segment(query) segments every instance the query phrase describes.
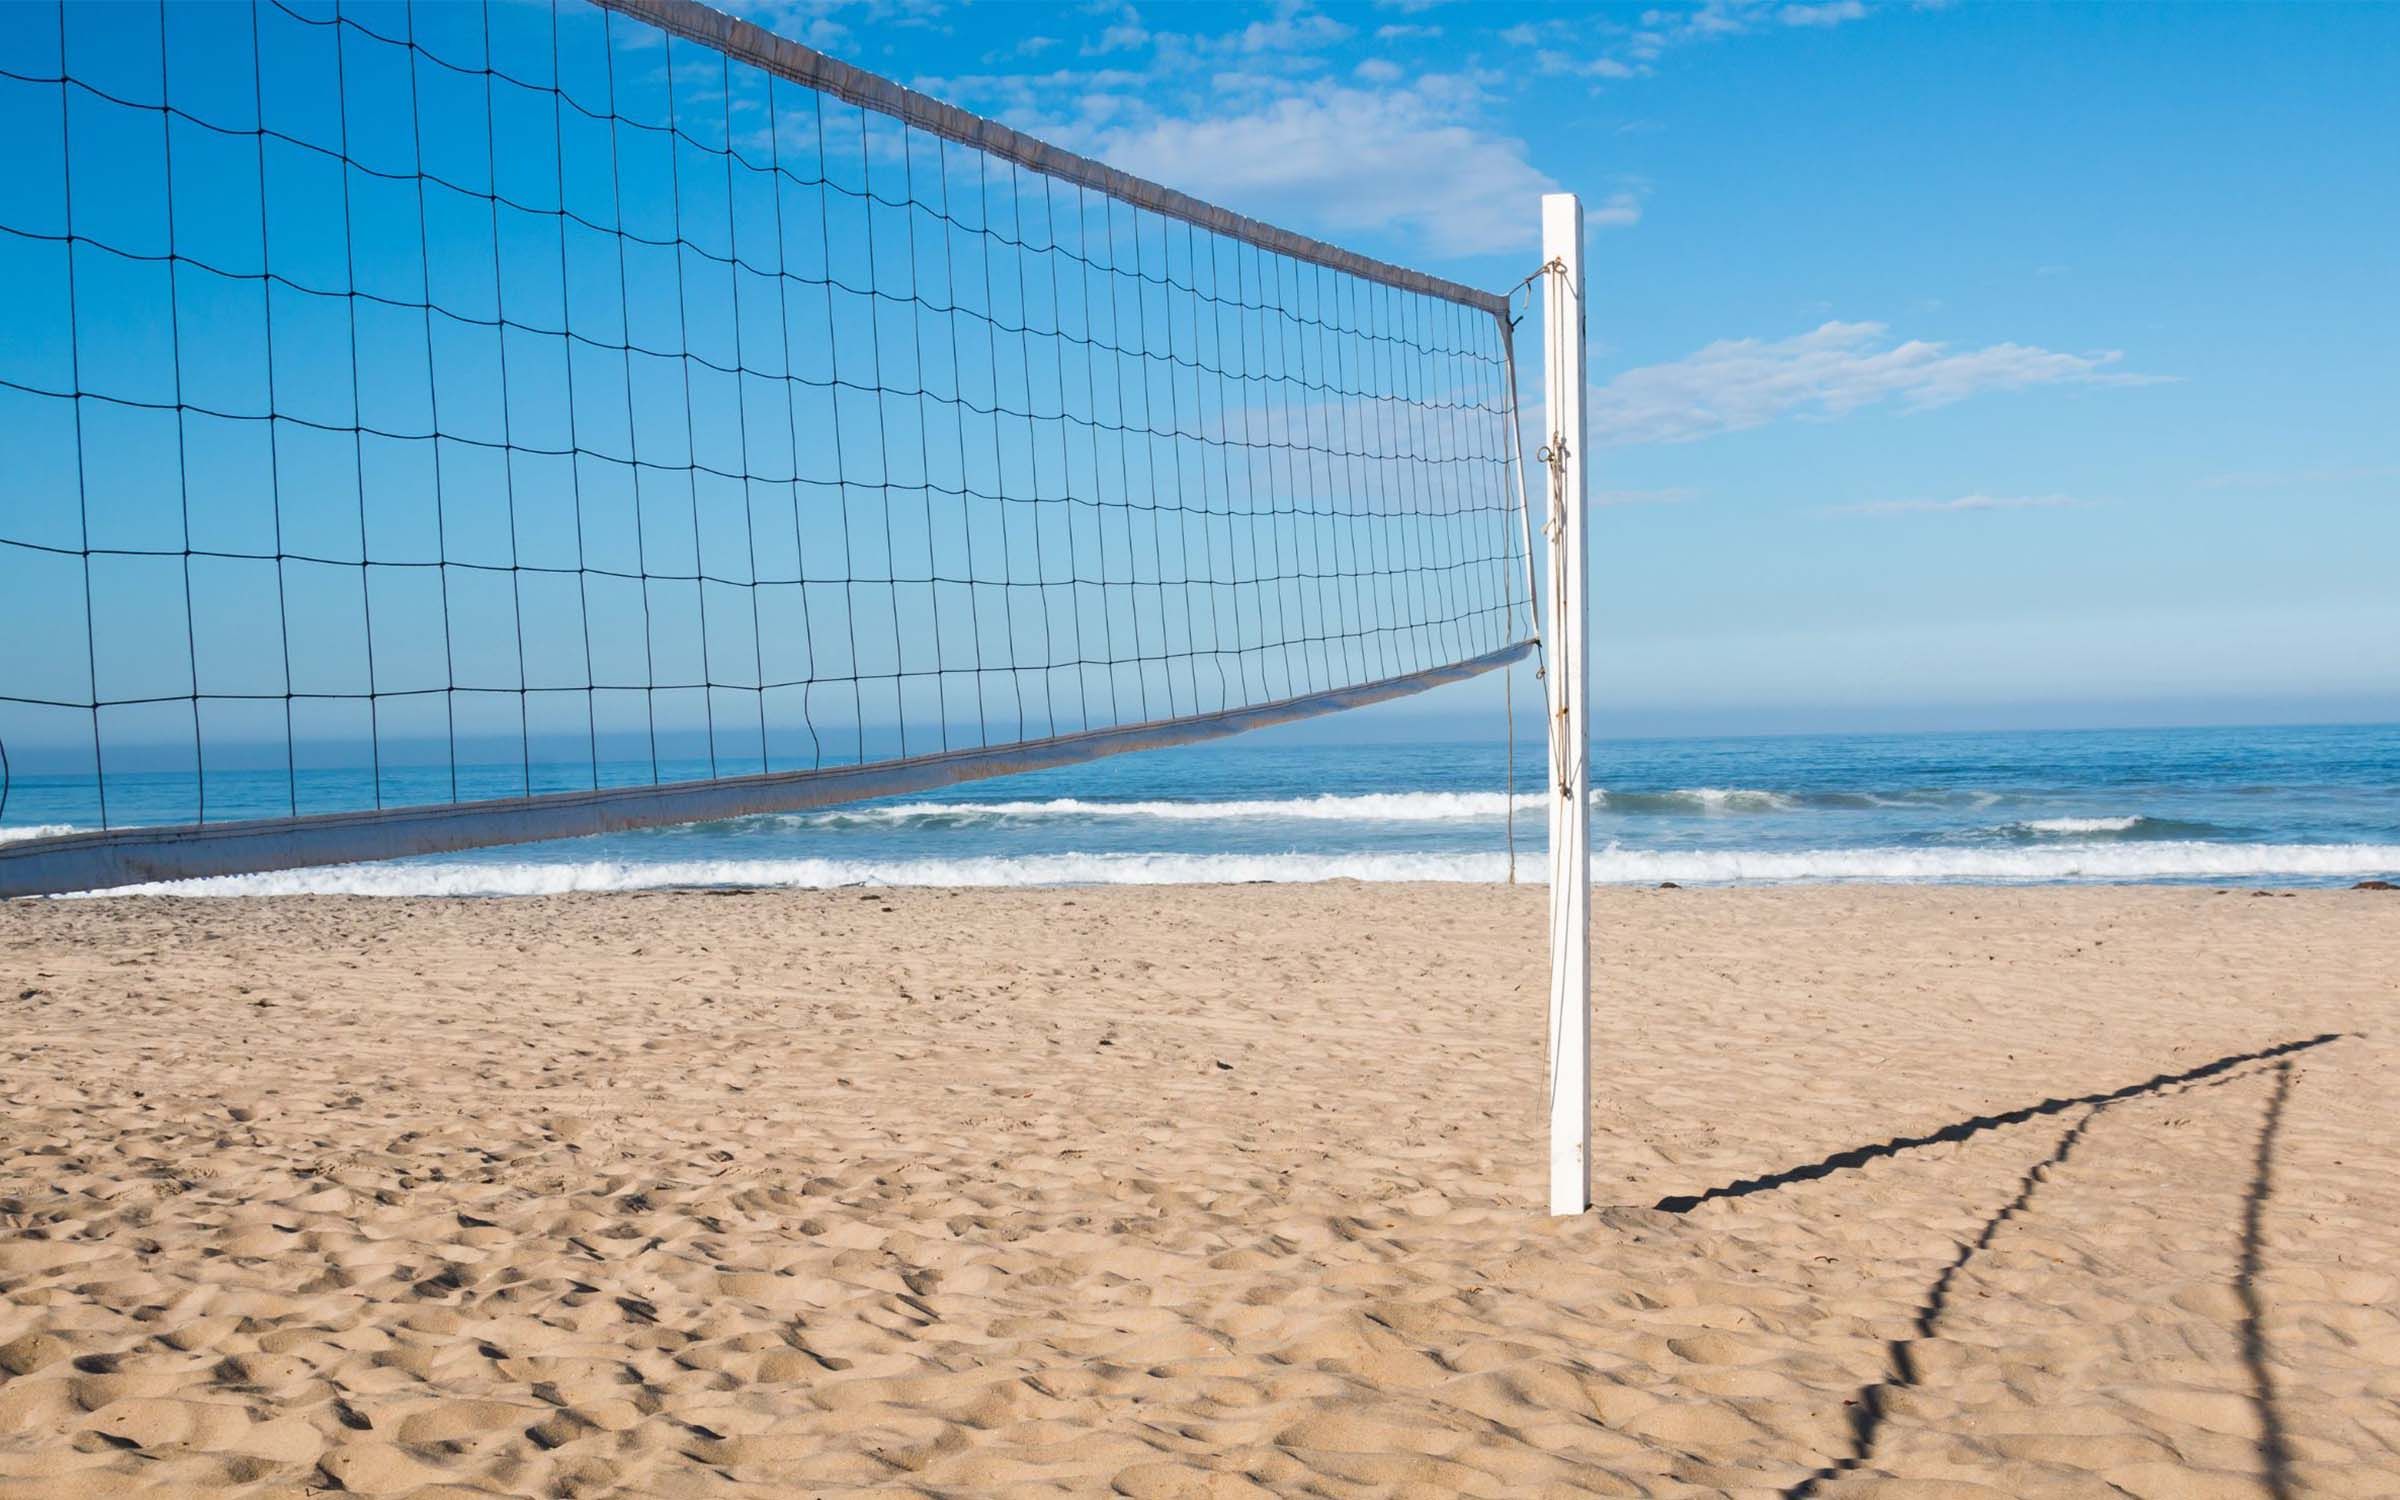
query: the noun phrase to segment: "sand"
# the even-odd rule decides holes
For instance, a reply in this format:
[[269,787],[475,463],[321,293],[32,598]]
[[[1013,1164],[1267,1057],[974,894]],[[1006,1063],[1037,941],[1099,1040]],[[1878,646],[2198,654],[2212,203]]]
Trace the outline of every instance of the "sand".
[[628,895],[478,902],[307,898],[20,903],[0,908],[0,1495],[1264,1495],[2392,1496],[2400,1493],[2399,897],[2386,893],[1816,888],[1602,892],[1595,1212],[1543,1216],[1541,892],[1338,884],[1317,887]]

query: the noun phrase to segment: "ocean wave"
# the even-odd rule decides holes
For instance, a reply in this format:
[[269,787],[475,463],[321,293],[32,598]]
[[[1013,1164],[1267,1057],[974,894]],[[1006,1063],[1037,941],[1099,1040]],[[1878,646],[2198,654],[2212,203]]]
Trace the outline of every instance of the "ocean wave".
[[1865,847],[1845,849],[1637,851],[1614,848],[1594,854],[1594,878],[1615,881],[1661,879],[1687,883],[1797,882],[1827,881],[2013,883],[2131,882],[2223,878],[2354,878],[2400,867],[2400,844],[2312,844],[2093,841],[2079,843],[1986,847]]
[[2031,842],[2055,839],[2115,840],[2164,840],[2189,841],[2222,838],[2226,830],[2207,822],[2134,815],[2095,817],[2060,817],[2031,819],[1979,830],[1982,835]]
[[[868,827],[902,825],[960,825],[996,821],[1030,821],[1054,818],[1147,819],[1174,821],[1275,820],[1394,822],[1455,821],[1505,817],[1511,801],[1504,792],[1423,792],[1419,793],[1325,794],[1300,798],[1209,801],[1145,800],[1116,802],[1068,797],[1036,801],[954,802],[911,802],[775,816],[790,825],[808,827]],[[1531,790],[1514,798],[1519,813],[1539,806],[1539,792]]]
[[2118,817],[2065,817],[2029,820],[2008,826],[2008,830],[2019,830],[2037,834],[2068,835],[2127,832],[2147,820],[2138,815]]
[[[1077,798],[980,802],[909,802],[774,816],[789,826],[825,828],[949,826],[1071,818],[1182,821],[1255,821],[1450,822],[1505,818],[1512,804],[1505,791],[1333,794],[1281,799],[1111,801]],[[1619,792],[1596,788],[1590,795],[1594,809],[1622,813],[1706,813],[1798,810],[1808,801],[1799,795],[1751,788],[1698,787],[1672,790]],[[1512,800],[1518,816],[1542,811],[1539,786],[1530,786]]]
[[[902,886],[1033,886],[1303,882],[1349,879],[1371,882],[1495,882],[1506,878],[1505,855],[1490,853],[1276,853],[1272,854],[1083,853],[948,859],[819,859],[541,862],[451,861],[342,866],[150,885],[119,892],[203,897],[302,894],[389,896],[505,896],[691,887],[823,888],[867,884]],[[1997,848],[1882,847],[1792,850],[1642,850],[1611,846],[1593,851],[1592,878],[1603,883],[1959,882],[1992,883],[2128,882],[2217,878],[2352,878],[2400,871],[2400,844],[2228,844],[2188,841]],[[1519,861],[1520,880],[1540,881],[1545,862],[1536,853]]]
[[[1286,854],[1068,853],[943,859],[805,859],[531,862],[466,861],[337,866],[129,887],[117,894],[212,896],[323,894],[382,896],[475,896],[542,895],[687,887],[829,888],[863,885],[976,887],[1314,882],[1331,880],[1474,882],[1506,879],[1503,854]],[[1539,878],[1539,856],[1520,861],[1520,877]]]
[[65,824],[38,824],[0,827],[0,843],[64,835],[80,831],[76,825]]
[[1591,795],[1594,807],[1621,812],[1765,812],[1798,810],[1805,803],[1800,795],[1748,788],[1701,787],[1651,792],[1617,792],[1598,789]]

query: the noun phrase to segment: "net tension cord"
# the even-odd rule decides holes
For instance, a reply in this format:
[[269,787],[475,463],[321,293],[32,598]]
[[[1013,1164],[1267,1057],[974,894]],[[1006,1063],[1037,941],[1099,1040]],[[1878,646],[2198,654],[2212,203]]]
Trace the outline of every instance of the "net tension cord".
[[[1568,445],[1566,435],[1551,421],[1552,432],[1535,454],[1549,476],[1549,504],[1542,530],[1549,559],[1552,596],[1564,588],[1563,518],[1565,513]],[[1548,300],[1544,348],[1558,350],[1573,329],[1568,303],[1578,292],[1563,260],[1553,257],[1518,282],[1504,295],[1512,310],[1521,296],[1527,302],[1527,312],[1509,315],[1506,325],[1512,332],[1529,312],[1534,290],[1546,277],[1557,277],[1567,296]],[[1535,679],[1546,687],[1549,679],[1549,646],[1540,625],[1534,561],[1533,530],[1520,467],[1518,509],[1524,526],[1529,640],[1533,647]],[[1554,697],[1545,712],[1556,796],[1571,798],[1575,779],[1566,704],[1563,697]],[[1505,681],[1504,706],[1506,729],[1506,834],[1509,884],[1516,884],[1515,798],[1514,673]],[[1561,673],[1571,670],[1570,643],[1560,642]],[[1512,405],[1515,397],[1513,357],[1511,361]],[[1545,410],[1546,422],[1555,415]]]

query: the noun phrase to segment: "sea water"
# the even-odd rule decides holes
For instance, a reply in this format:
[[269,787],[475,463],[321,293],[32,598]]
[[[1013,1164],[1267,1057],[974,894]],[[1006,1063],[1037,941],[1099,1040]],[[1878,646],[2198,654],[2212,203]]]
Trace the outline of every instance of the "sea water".
[[[1595,741],[1592,748],[1594,879],[1605,882],[2184,882],[2326,886],[2400,874],[2400,725]],[[1516,876],[1541,880],[1546,817],[1542,746],[1518,745],[1514,800],[1500,741],[1341,743],[1264,738],[1137,754],[898,799],[384,863],[181,883],[184,893],[520,894],[681,886],[1006,885],[1324,880],[1494,881]],[[1,817],[14,833],[95,823],[89,781],[18,776]],[[285,811],[295,790],[281,770],[212,778],[211,817]],[[144,797],[166,807],[171,779],[111,781],[112,820],[144,820]],[[409,773],[428,785],[400,792],[436,800],[448,795],[447,769]],[[522,774],[514,767],[462,772],[465,794]],[[535,768],[535,784],[570,784],[589,767]],[[316,796],[342,796],[337,773],[313,772]]]

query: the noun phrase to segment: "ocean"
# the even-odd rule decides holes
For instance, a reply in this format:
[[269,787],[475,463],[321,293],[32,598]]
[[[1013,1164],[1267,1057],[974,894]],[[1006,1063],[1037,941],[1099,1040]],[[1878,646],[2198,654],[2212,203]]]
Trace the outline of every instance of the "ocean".
[[[1594,742],[1594,878],[1602,882],[1699,884],[1816,881],[2334,885],[2400,874],[2400,726],[2369,726],[1612,740]],[[1509,877],[1511,819],[1504,745],[1498,741],[1340,744],[1278,738],[1142,753],[901,799],[407,860],[145,887],[196,895],[295,892],[498,895],[692,886],[999,885],[1354,880],[1498,881]],[[0,836],[92,823],[88,783],[19,776]],[[1542,746],[1518,746],[1514,834],[1517,878],[1543,878]],[[288,795],[282,772],[236,774],[211,797],[271,810]],[[141,778],[111,786],[119,818],[141,815]]]

